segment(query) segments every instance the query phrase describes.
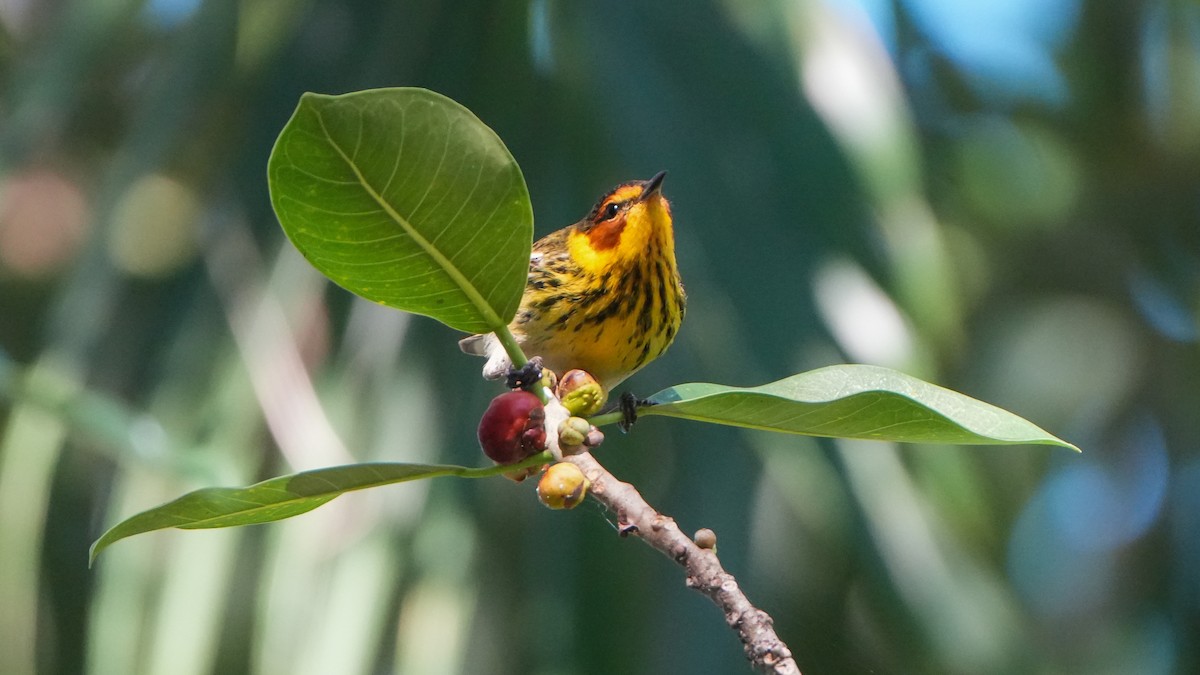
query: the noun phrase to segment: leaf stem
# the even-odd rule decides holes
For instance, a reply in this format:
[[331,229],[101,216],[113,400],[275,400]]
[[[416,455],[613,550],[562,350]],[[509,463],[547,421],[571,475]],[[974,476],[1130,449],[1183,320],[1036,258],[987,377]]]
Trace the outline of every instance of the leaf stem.
[[623,416],[620,410],[614,410],[609,412],[596,415],[587,419],[591,425],[598,427],[616,423],[622,420]]
[[[496,328],[493,332],[504,348],[514,368],[520,368],[526,365],[529,360],[505,323]],[[549,404],[553,400],[557,400],[554,393],[551,389],[539,386],[533,392],[541,399],[544,404]]]
[[499,341],[504,348],[512,363],[513,367],[518,368],[523,366],[528,362],[528,358],[524,353],[506,324],[493,325],[493,331]]
[[488,467],[471,468],[458,474],[460,477],[471,478],[486,478],[533,466],[551,463],[555,461],[553,456],[548,450],[543,452],[533,455],[519,462]]
[[[624,414],[620,408],[596,415],[588,419],[589,423],[598,427],[621,422],[624,420]],[[640,402],[636,409],[639,417],[646,411],[653,409],[656,404],[644,402]]]

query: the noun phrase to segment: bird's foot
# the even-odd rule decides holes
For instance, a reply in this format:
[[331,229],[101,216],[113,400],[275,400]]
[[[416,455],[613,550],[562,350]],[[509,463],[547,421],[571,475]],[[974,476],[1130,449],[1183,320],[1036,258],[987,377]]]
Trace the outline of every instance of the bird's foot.
[[511,368],[505,373],[506,385],[511,389],[528,389],[537,383],[541,381],[543,374],[542,358],[538,356],[534,356],[523,366],[519,368]]
[[622,393],[618,406],[623,418],[617,423],[619,429],[624,433],[628,433],[638,418],[638,409],[652,406],[656,403],[647,399],[640,399],[631,392],[627,391]]

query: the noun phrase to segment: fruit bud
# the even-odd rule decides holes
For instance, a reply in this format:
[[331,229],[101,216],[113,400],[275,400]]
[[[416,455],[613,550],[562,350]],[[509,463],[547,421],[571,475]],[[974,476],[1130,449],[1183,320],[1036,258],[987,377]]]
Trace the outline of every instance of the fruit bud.
[[542,373],[542,377],[539,383],[542,386],[551,391],[555,391],[558,383],[558,379],[554,371],[543,367]]
[[544,422],[545,412],[540,399],[532,393],[521,391],[510,391],[494,398],[480,420],[478,431],[478,439],[485,454],[499,465],[517,462],[545,449],[546,435]]
[[550,466],[540,480],[537,489],[539,499],[543,504],[552,509],[570,509],[580,504],[584,499],[590,483],[579,468],[570,462],[561,462]]
[[588,417],[597,413],[607,400],[607,394],[593,376],[583,370],[573,369],[564,374],[559,381],[556,394],[564,406],[570,411],[573,416]]
[[715,551],[717,542],[715,532],[708,528],[701,528],[693,535],[693,540],[698,547],[702,549],[707,549]]
[[598,447],[604,440],[604,434],[598,428],[592,427],[585,438],[583,443],[585,447],[593,448]]
[[559,447],[564,452],[569,452],[577,449],[584,445],[588,434],[593,429],[588,421],[579,417],[570,417],[561,424],[559,428]]

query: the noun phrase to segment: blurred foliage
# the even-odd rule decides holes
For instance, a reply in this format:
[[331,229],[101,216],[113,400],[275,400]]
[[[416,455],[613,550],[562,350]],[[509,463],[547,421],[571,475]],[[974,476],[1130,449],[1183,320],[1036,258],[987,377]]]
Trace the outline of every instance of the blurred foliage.
[[336,2],[325,0],[65,0],[0,3],[0,619],[0,673],[582,673],[743,672],[742,655],[720,615],[657,554],[616,537],[606,515],[591,507],[563,514],[538,507],[529,486],[500,481],[431,481],[351,495],[293,521],[236,531],[161,533],[124,542],[89,572],[86,546],[110,523],[187,490],[357,460],[481,464],[473,424],[493,393],[446,327],[361,302],[328,285],[285,242],[269,207],[264,166],[273,141],[303,91],[337,93],[376,86],[421,85],[457,99],[498,131],[527,175],[539,236],[574,220],[610,185],[667,168],[690,312],[673,350],[628,383],[642,393],[692,379],[747,386],[841,360],[888,365],[1002,405],[1084,448],[1083,455],[1037,447],[962,450],[803,439],[654,419],[604,445],[605,463],[686,529],[715,529],[724,561],[795,651],[804,673],[1188,673],[1200,668],[1200,354],[1200,161],[1200,5],[1191,0],[950,2],[935,0],[799,0],[790,3]]

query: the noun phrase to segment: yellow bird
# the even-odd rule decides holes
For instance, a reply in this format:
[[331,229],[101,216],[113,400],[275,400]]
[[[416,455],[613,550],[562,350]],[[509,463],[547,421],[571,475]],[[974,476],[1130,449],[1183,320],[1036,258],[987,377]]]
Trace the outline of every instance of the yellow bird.
[[[666,351],[675,338],[684,316],[686,298],[676,263],[671,207],[661,190],[665,171],[648,180],[627,182],[607,192],[581,221],[541,238],[533,246],[527,283],[518,312],[508,327],[528,357],[540,356],[544,366],[560,374],[577,367],[593,375],[607,392]],[[511,370],[511,362],[493,334],[469,336],[459,342],[463,352],[488,357],[483,377],[496,380]]]

